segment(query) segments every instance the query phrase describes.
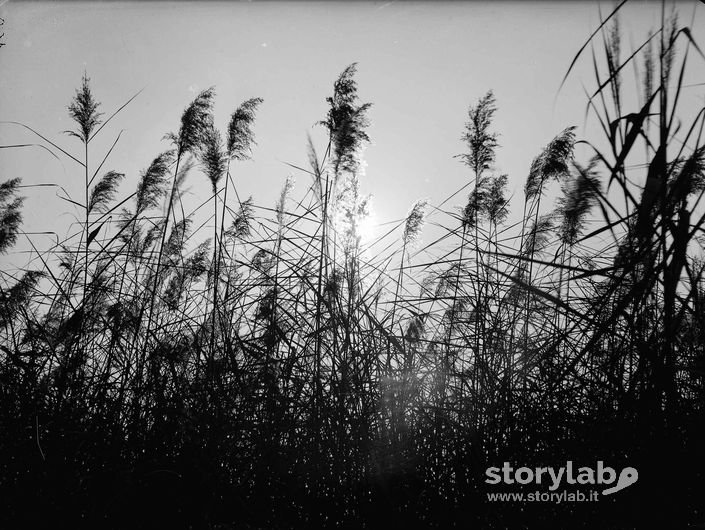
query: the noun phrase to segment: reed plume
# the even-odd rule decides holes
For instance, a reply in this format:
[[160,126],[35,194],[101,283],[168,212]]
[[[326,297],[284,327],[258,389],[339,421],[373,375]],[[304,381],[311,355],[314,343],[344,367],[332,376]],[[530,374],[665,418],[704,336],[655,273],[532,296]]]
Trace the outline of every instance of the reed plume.
[[0,186],[0,254],[4,254],[17,242],[17,238],[22,221],[22,214],[21,210],[24,198],[16,196],[18,189],[22,179],[16,178],[3,182]]

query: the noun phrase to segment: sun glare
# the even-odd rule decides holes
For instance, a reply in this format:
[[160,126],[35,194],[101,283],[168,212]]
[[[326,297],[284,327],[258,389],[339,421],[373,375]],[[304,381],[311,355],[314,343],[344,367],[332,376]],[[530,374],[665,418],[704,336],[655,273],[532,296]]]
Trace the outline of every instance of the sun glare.
[[371,211],[367,215],[361,218],[358,224],[358,235],[360,239],[360,245],[363,250],[369,247],[374,241],[377,234],[377,221],[375,212]]

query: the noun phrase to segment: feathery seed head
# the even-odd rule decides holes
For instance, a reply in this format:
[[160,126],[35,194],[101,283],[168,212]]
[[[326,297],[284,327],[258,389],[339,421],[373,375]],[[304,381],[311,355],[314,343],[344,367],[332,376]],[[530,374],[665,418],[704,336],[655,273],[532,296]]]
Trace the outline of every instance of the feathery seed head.
[[406,217],[402,239],[405,245],[413,245],[418,240],[425,221],[426,211],[429,203],[428,199],[416,200]]
[[19,229],[22,222],[22,216],[21,209],[24,198],[15,196],[21,181],[18,177],[4,182],[0,186],[0,254],[4,254],[11,247],[16,243]]
[[215,93],[213,86],[198,95],[189,105],[182,114],[180,127],[178,135],[170,134],[166,136],[178,147],[179,154],[184,153],[195,153],[203,142],[206,132],[212,125],[212,120],[211,111]]
[[551,180],[559,180],[569,174],[569,164],[573,157],[573,153],[575,142],[574,125],[565,129],[550,142],[544,149],[541,154],[533,160],[525,186],[525,191],[526,201],[530,200],[543,193],[543,187],[546,181]]
[[495,150],[498,145],[497,139],[498,135],[489,131],[496,108],[496,102],[493,92],[490,91],[478,101],[477,105],[470,107],[465,132],[461,139],[467,144],[468,153],[460,155],[466,165],[471,168],[475,175],[476,179],[480,179],[484,171],[490,168],[495,159]]
[[559,236],[564,243],[571,246],[576,243],[584,227],[586,216],[597,201],[600,188],[600,180],[595,168],[598,159],[593,159],[587,167],[583,167],[574,162],[573,165],[577,173],[564,188],[564,195],[559,200],[558,210],[561,215],[561,224],[559,228]]
[[138,186],[135,199],[136,205],[136,212],[138,215],[158,205],[159,201],[166,193],[165,185],[166,186],[169,167],[174,159],[174,151],[167,151],[157,156],[150,165],[148,169],[142,173]]
[[217,194],[217,188],[218,184],[226,170],[227,160],[227,156],[224,150],[220,132],[210,123],[203,132],[203,140],[199,148],[199,157],[204,167],[206,175],[211,183],[213,194]]
[[275,209],[279,230],[283,229],[286,211],[286,202],[294,186],[295,180],[293,176],[289,175],[286,179],[278,200],[276,204]]
[[328,129],[333,145],[335,171],[356,172],[360,165],[360,152],[364,143],[368,143],[370,139],[365,130],[369,123],[367,112],[371,106],[370,102],[358,106],[357,84],[354,78],[356,72],[357,64],[353,63],[342,72],[334,84],[333,96],[326,99],[330,107],[326,119],[320,123]]
[[227,138],[227,154],[231,159],[240,160],[245,160],[250,158],[250,153],[252,146],[256,144],[252,127],[255,117],[255,113],[258,107],[264,101],[260,98],[252,98],[241,104],[233,113],[229,122]]
[[124,174],[113,171],[108,171],[93,188],[90,195],[88,209],[89,213],[95,211],[101,213],[107,212],[109,204],[113,199],[120,181],[124,178]]
[[235,216],[232,224],[226,233],[227,237],[242,241],[249,237],[251,232],[251,222],[254,216],[253,207],[253,201],[251,196],[248,199],[242,202],[239,210]]
[[78,138],[85,143],[89,141],[93,131],[101,122],[100,118],[102,114],[97,110],[100,105],[93,97],[90,87],[90,79],[84,73],[81,88],[77,90],[73,100],[68,108],[70,117],[78,124],[78,131],[66,131],[67,134]]

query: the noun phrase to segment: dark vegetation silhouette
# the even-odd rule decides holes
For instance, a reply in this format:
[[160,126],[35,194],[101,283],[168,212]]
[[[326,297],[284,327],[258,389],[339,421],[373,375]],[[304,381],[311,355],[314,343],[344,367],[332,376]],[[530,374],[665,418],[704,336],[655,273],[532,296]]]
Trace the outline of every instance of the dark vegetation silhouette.
[[[85,181],[85,196],[71,200],[80,213],[73,235],[47,251],[35,252],[42,265],[15,277],[3,272],[0,294],[0,517],[4,528],[192,528],[449,527],[697,527],[705,524],[705,310],[702,197],[705,192],[705,107],[693,115],[679,115],[688,60],[703,58],[688,28],[664,11],[662,25],[629,54],[624,54],[617,18],[619,4],[575,58],[593,54],[596,88],[588,96],[588,111],[605,135],[590,144],[568,126],[547,143],[528,169],[523,198],[506,198],[507,178],[493,166],[500,135],[492,128],[497,102],[490,91],[469,109],[459,162],[468,167],[468,184],[441,204],[418,200],[403,221],[379,238],[373,254],[361,233],[370,202],[360,191],[361,152],[367,142],[369,103],[359,102],[354,63],[338,76],[321,123],[330,140],[319,152],[310,140],[307,167],[294,169],[309,187],[297,200],[289,177],[273,209],[237,195],[237,169],[254,151],[258,98],[250,99],[235,110],[221,133],[212,110],[214,89],[203,91],[186,108],[167,148],[145,168],[133,193],[117,192],[123,174],[104,168],[111,153],[93,153],[92,140],[109,124],[85,77],[69,107],[76,156],[42,136],[45,147],[68,159]],[[561,465],[566,461],[638,468],[639,484],[597,503],[487,503],[484,469],[508,461],[520,466]],[[0,184],[0,252],[7,253],[22,237],[22,184],[15,178]],[[207,179],[211,195],[204,202],[214,231],[205,240],[181,201],[185,179]],[[432,215],[440,237],[421,247],[420,234]],[[639,92],[629,94],[622,79],[633,66]],[[507,225],[510,206],[524,211],[519,224]],[[589,159],[575,160],[576,144],[583,142]],[[462,193],[468,197],[461,209],[447,206]],[[548,189],[559,198],[549,205]]]

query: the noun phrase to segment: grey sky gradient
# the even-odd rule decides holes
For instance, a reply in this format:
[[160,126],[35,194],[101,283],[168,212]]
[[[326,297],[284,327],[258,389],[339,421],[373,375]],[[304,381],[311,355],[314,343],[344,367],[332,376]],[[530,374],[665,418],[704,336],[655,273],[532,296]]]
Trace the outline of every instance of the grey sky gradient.
[[[81,145],[61,132],[72,127],[65,110],[85,70],[91,78],[94,92],[108,115],[141,88],[143,92],[108,128],[93,148],[95,164],[123,128],[122,138],[104,168],[127,173],[120,196],[133,192],[139,171],[168,146],[163,134],[176,130],[181,112],[198,90],[216,86],[216,120],[224,128],[231,111],[245,99],[257,96],[265,99],[255,125],[257,143],[252,160],[233,168],[240,196],[254,195],[256,203],[271,206],[290,169],[283,162],[306,165],[306,133],[311,132],[320,151],[326,146],[323,132],[313,125],[324,117],[333,81],[348,64],[357,62],[360,100],[372,102],[370,136],[374,142],[365,152],[367,168],[361,189],[374,195],[374,212],[379,223],[402,217],[414,200],[424,197],[436,204],[470,179],[469,171],[454,157],[465,149],[460,140],[469,106],[492,88],[499,104],[494,127],[501,134],[496,169],[509,175],[514,208],[521,209],[523,183],[533,156],[556,134],[569,125],[583,126],[586,100],[582,86],[593,87],[590,61],[583,60],[556,99],[557,89],[574,55],[599,22],[598,2],[403,2],[299,3],[282,1],[241,3],[92,3],[5,2],[0,8],[7,45],[0,50],[0,120],[17,120],[36,128],[70,152],[80,153]],[[82,196],[83,178],[80,167],[65,159],[60,163],[39,149],[0,150],[0,180],[21,176],[25,184],[57,183],[78,199]],[[53,187],[27,191],[24,228],[28,231],[55,231],[63,238],[71,219]],[[660,3],[635,1],[622,14],[625,53],[658,22]],[[0,124],[0,145],[37,141],[18,127]],[[206,200],[210,184],[195,171],[188,181],[192,194]],[[20,255],[0,256],[0,263],[24,264]],[[309,184],[304,174],[295,174],[298,194]],[[680,6],[681,16],[691,18],[693,2]],[[697,12],[694,27],[702,26],[702,12]],[[601,3],[602,14],[610,11],[612,3]],[[52,240],[38,238],[39,245],[48,246]],[[463,204],[463,195],[448,206]]]

